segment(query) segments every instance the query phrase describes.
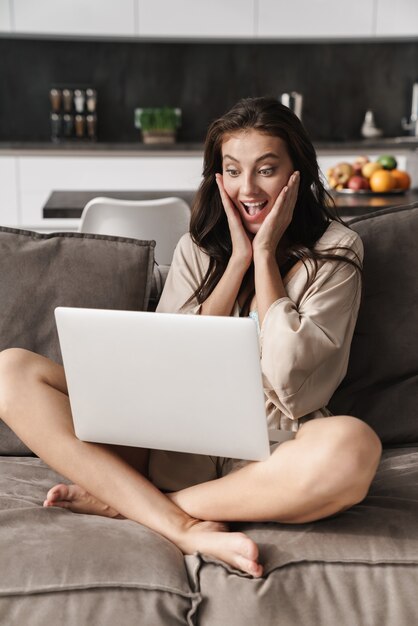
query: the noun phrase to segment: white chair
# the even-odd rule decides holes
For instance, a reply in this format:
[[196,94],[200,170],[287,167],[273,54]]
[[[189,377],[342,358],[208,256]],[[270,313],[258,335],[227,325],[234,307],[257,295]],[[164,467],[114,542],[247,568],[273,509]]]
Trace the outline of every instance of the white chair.
[[156,241],[155,258],[158,264],[167,266],[171,264],[175,247],[182,235],[189,231],[190,213],[190,207],[183,199],[174,197],[150,200],[125,200],[102,197],[96,197],[89,201],[83,210],[79,228],[79,232],[119,236]]

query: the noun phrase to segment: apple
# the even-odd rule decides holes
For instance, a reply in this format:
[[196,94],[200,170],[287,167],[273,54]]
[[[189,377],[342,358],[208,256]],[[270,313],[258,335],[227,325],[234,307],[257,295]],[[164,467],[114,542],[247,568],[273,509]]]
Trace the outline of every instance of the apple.
[[353,163],[353,167],[355,175],[356,174],[361,175],[362,170],[363,166],[367,164],[369,162],[369,158],[366,156],[359,156],[357,157],[356,157]]
[[341,162],[334,167],[332,176],[337,182],[337,184],[345,185],[348,181],[354,174],[354,170],[351,164],[345,162]]
[[368,180],[362,176],[358,175],[353,175],[349,180],[347,184],[348,188],[354,191],[365,190],[370,189],[370,186]]

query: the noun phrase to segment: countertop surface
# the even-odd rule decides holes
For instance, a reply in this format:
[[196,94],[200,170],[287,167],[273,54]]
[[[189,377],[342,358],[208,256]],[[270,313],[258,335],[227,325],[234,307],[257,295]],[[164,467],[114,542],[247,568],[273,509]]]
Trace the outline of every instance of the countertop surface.
[[43,155],[78,156],[197,156],[203,156],[203,143],[147,144],[138,141],[129,143],[81,141],[75,141],[61,142],[0,142],[0,155],[33,156]]
[[[56,190],[51,193],[43,209],[43,218],[52,218],[77,219],[81,217],[82,210],[89,200],[95,197],[102,196],[130,200],[141,200],[174,196],[183,198],[190,206],[194,196],[194,191],[167,191],[163,192],[123,191],[111,191],[89,190],[80,191]],[[399,194],[348,195],[332,193],[338,210],[342,217],[354,217],[378,210],[394,206],[401,206],[418,201],[418,189]]]
[[[71,141],[54,143],[49,141],[44,142],[8,141],[0,141],[0,155],[57,155],[76,156],[80,155],[89,156],[93,155],[98,156],[116,155],[133,156],[202,156],[204,147],[202,143],[192,142],[169,144],[145,144],[139,141],[123,143],[98,141],[94,142],[85,140],[81,141]],[[418,137],[408,136],[385,138],[370,140],[362,139],[338,142],[326,141],[313,141],[314,145],[319,154],[336,153],[342,153],[356,151],[360,153],[397,151],[398,152],[418,150]]]

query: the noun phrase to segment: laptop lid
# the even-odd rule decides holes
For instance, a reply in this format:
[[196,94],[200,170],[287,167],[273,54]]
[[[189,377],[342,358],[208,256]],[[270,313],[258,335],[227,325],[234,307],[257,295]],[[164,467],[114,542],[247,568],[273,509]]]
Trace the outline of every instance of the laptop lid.
[[76,435],[80,440],[255,460],[261,460],[269,457],[269,446],[259,353],[258,333],[253,319],[241,318],[58,307],[55,312]]

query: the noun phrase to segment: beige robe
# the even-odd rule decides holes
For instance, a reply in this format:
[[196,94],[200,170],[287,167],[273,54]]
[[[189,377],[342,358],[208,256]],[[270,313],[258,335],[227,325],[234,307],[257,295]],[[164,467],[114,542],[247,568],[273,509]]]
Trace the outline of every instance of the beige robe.
[[[275,301],[267,311],[260,330],[260,354],[266,403],[266,415],[272,441],[282,441],[294,437],[300,424],[310,419],[331,415],[326,406],[333,393],[346,374],[351,343],[361,298],[361,280],[358,272],[351,264],[321,259],[312,285],[307,289],[307,273],[303,264],[298,262],[283,280],[288,295]],[[209,259],[192,241],[190,235],[186,233],[178,244],[157,311],[198,314],[201,307],[195,300],[185,305],[205,275]],[[346,246],[350,250],[339,250],[338,254],[363,261],[363,246],[359,234],[334,220],[314,246],[320,252],[334,246]],[[168,471],[166,463],[171,459],[177,465],[181,457],[199,457],[199,455],[181,455],[177,453],[162,453],[154,451],[151,455],[151,477],[161,488],[174,489],[181,488],[174,480],[162,483],[162,474]],[[229,461],[210,458],[218,475],[234,469]],[[239,317],[240,311],[237,301],[231,315]],[[313,272],[313,264],[308,262],[309,266]],[[200,473],[193,467],[196,476]]]

